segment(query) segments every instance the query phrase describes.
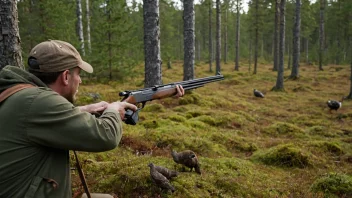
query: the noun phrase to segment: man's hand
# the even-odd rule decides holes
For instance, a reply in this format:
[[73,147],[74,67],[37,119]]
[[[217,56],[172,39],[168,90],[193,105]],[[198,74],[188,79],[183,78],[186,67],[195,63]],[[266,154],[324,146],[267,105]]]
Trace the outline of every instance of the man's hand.
[[101,112],[105,110],[109,104],[110,103],[104,102],[106,101],[101,101],[101,102],[93,104],[91,104],[83,106],[79,106],[80,110],[83,111],[90,113],[96,113]]
[[137,106],[134,105],[130,103],[126,102],[115,102],[108,104],[107,108],[111,108],[114,109],[119,112],[120,115],[122,120],[124,120],[124,116],[125,116],[126,109],[132,109],[130,110],[135,111],[137,110]]
[[175,96],[176,98],[181,97],[185,94],[185,92],[182,86],[183,85],[176,85],[177,93]]

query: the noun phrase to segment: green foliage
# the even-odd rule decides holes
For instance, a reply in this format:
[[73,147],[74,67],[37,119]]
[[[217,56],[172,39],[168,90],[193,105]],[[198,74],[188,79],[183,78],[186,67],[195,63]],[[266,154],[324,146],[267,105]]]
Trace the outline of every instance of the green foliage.
[[318,177],[310,187],[311,191],[312,191],[316,193],[320,192],[324,193],[325,197],[351,197],[352,195],[352,177],[349,175],[337,173],[332,172],[324,175],[319,178]]

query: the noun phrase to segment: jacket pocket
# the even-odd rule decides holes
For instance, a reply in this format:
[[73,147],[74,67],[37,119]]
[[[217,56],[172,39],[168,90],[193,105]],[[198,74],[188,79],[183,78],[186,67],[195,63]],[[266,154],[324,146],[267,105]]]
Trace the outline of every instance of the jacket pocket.
[[44,198],[48,196],[54,189],[55,191],[57,187],[58,189],[58,184],[55,180],[46,178],[39,176],[34,176],[32,180],[31,184],[25,195],[25,198]]

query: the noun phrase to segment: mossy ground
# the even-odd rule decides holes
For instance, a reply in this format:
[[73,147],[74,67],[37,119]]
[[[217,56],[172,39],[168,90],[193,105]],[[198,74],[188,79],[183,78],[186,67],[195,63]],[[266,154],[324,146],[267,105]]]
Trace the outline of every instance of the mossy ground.
[[[234,71],[234,64],[223,64],[221,70],[225,77],[224,81],[208,84],[187,94],[180,99],[168,98],[163,100],[148,102],[146,108],[139,113],[140,121],[136,126],[124,125],[124,133],[120,145],[112,151],[100,153],[79,153],[91,192],[115,193],[120,197],[325,197],[334,196],[341,197],[351,195],[352,155],[352,100],[345,100],[340,110],[330,113],[325,102],[329,99],[339,99],[349,94],[350,79],[350,66],[324,66],[324,71],[319,71],[317,66],[300,65],[300,79],[292,80],[286,79],[284,83],[285,92],[271,91],[276,82],[277,72],[272,72],[272,65],[259,65],[256,76],[248,72],[248,65],[242,62],[239,72]],[[175,193],[161,191],[152,182],[149,175],[149,162],[181,171],[181,167],[175,165],[170,154],[170,147],[178,151],[190,149],[197,153],[201,164],[202,176],[192,172],[182,172],[170,182],[176,187]],[[98,93],[101,97],[97,100],[113,101],[120,100],[119,91],[141,89],[144,75],[141,66],[135,74],[138,78],[127,78],[122,82],[111,82],[107,84],[95,84],[91,82],[81,85],[77,104],[86,104],[93,101],[87,93]],[[178,82],[183,78],[182,63],[175,63],[171,69],[163,68],[163,83]],[[209,64],[200,63],[195,66],[196,78],[211,76],[216,72],[209,72]],[[80,182],[77,174],[73,171],[73,192],[84,191],[78,187]],[[329,183],[338,183],[342,178],[349,182],[341,188],[333,186],[329,188]],[[264,92],[266,98],[256,98],[253,94],[254,88]],[[285,68],[285,76],[289,77],[290,71]],[[331,172],[338,176],[331,176]]]

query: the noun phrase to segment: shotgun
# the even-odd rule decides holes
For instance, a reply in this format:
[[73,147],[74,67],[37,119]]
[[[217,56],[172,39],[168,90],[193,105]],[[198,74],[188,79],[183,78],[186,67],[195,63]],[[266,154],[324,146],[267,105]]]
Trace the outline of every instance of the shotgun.
[[198,88],[203,86],[208,83],[224,80],[224,76],[219,73],[217,75],[208,77],[189,80],[171,83],[163,85],[157,85],[147,88],[137,90],[129,91],[124,91],[119,93],[119,97],[120,96],[124,98],[120,101],[124,101],[141,107],[134,112],[128,108],[126,111],[125,116],[125,120],[124,120],[126,124],[135,125],[138,121],[138,112],[145,107],[146,102],[158,99],[161,99],[173,96],[177,94],[176,85],[182,85],[184,91]]

